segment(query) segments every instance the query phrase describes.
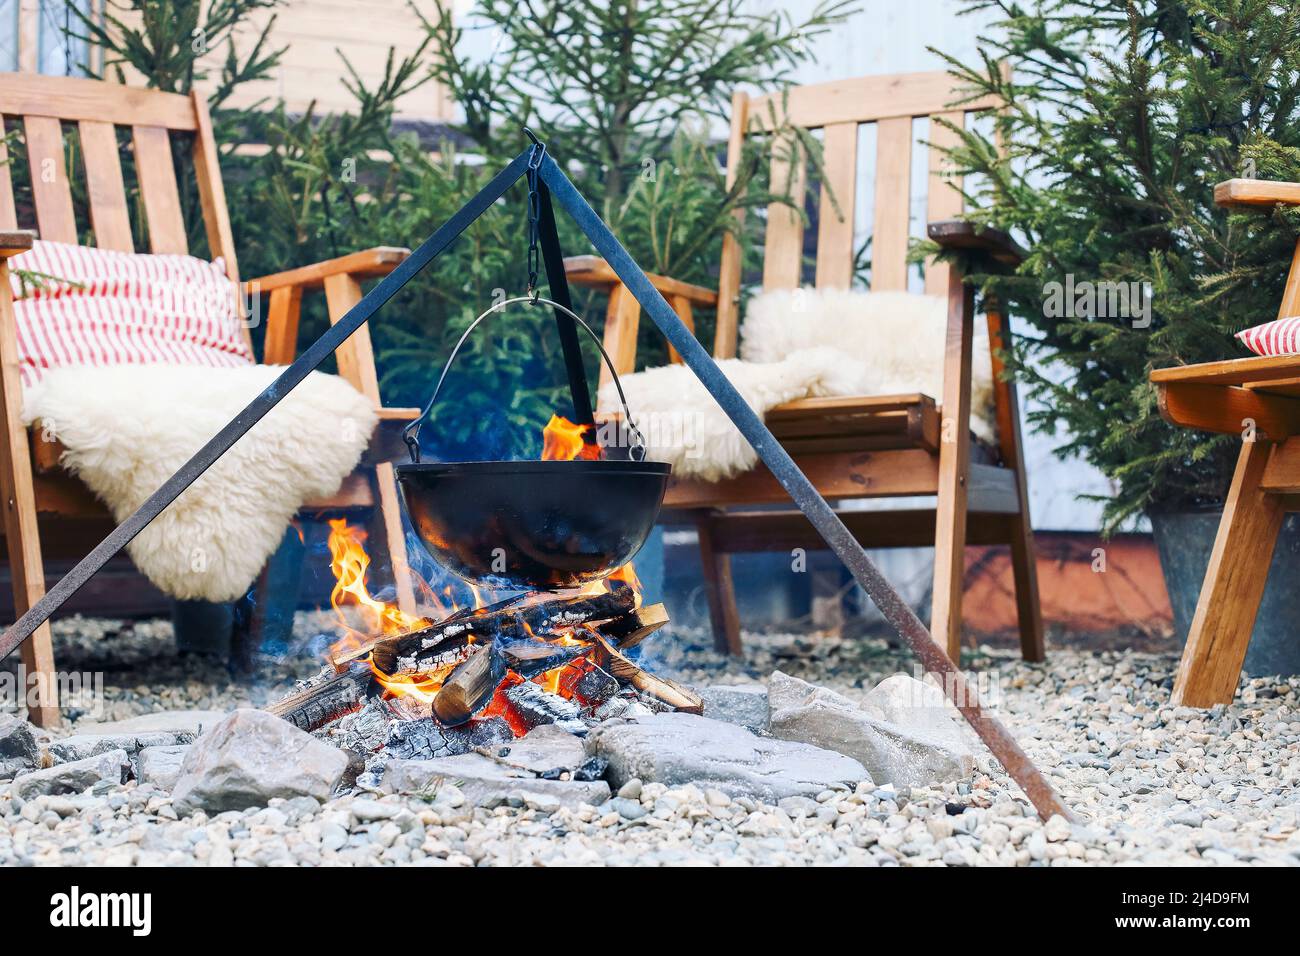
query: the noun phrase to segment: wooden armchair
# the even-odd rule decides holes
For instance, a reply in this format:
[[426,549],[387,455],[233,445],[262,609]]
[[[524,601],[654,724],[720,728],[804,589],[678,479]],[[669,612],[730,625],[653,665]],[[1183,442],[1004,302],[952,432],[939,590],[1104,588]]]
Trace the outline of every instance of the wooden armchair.
[[[68,531],[75,524],[114,525],[107,511],[80,482],[59,468],[60,446],[26,430],[21,421],[22,395],[8,259],[31,246],[32,233],[19,231],[19,218],[31,215],[41,238],[75,244],[88,231],[101,249],[135,250],[122,169],[123,158],[132,158],[140,191],[141,223],[151,253],[188,253],[187,235],[172,158],[170,135],[191,137],[203,220],[212,257],[223,256],[229,277],[238,283],[238,267],[210,119],[204,98],[137,89],[94,80],[0,73],[0,377],[4,440],[0,444],[0,477],[6,498],[4,528],[18,615],[45,594],[43,557],[71,544],[83,552],[85,535]],[[338,372],[379,407],[380,423],[361,467],[328,500],[309,502],[305,509],[369,513],[371,540],[388,553],[403,609],[414,611],[397,491],[389,459],[400,449],[399,428],[419,412],[415,409],[382,409],[368,330],[363,327],[337,351]],[[408,255],[405,249],[377,248],[254,280],[247,285],[250,294],[267,293],[264,363],[287,364],[295,355],[301,297],[305,291],[324,290],[331,321],[337,321],[362,297],[361,281],[388,274]],[[3,138],[6,123],[21,124],[32,184],[34,210],[17,208]],[[47,623],[22,648],[28,671],[53,676],[54,666]],[[58,720],[54,682],[46,679],[31,718],[43,726]],[[83,170],[66,169],[65,124],[78,135]],[[83,176],[88,207],[80,226],[69,177]],[[130,127],[132,150],[126,155],[118,148],[117,126]]]
[[[1175,425],[1240,436],[1246,434],[1247,419],[1254,422],[1253,439],[1243,443],[1175,681],[1172,699],[1175,705],[1207,707],[1232,701],[1266,583],[1270,563],[1285,512],[1300,510],[1300,354],[1271,357],[1253,357],[1154,370],[1149,379],[1157,386],[1161,415]],[[1300,184],[1251,180],[1230,180],[1215,186],[1215,201],[1222,206],[1271,208],[1278,203],[1300,206]],[[1300,315],[1300,245],[1298,241],[1277,318]]]
[[[925,273],[925,292],[947,297],[948,323],[943,393],[815,398],[791,402],[769,412],[765,421],[825,497],[832,500],[904,496],[935,496],[934,508],[894,511],[843,511],[841,516],[863,544],[871,547],[934,546],[936,550],[930,629],[954,660],[959,659],[966,544],[1008,544],[1011,549],[1022,651],[1028,660],[1042,660],[1044,649],[1015,387],[997,379],[1005,322],[995,309],[987,313],[994,367],[998,446],[983,461],[973,461],[969,427],[974,316],[973,291],[946,265],[931,262]],[[967,113],[998,107],[992,100],[948,107],[961,97],[952,77],[944,73],[868,77],[802,87],[766,96],[734,95],[728,152],[728,185],[733,184],[745,136],[770,132],[772,115],[823,135],[826,178],[844,215],[837,213],[822,185],[815,245],[815,283],[818,288],[850,287],[853,277],[859,125],[874,123],[877,147],[871,288],[907,291],[910,178],[914,118],[941,117],[961,127]],[[698,532],[715,641],[721,651],[742,652],[730,567],[730,553],[825,547],[798,510],[769,510],[789,500],[773,476],[761,465],[749,473],[715,483],[675,478],[664,499],[667,519],[692,523]],[[714,357],[733,357],[737,350],[741,262],[738,244],[730,236],[724,241],[717,293],[662,277],[650,278],[691,328],[692,306],[717,306]],[[1006,235],[951,220],[962,212],[961,196],[952,180],[942,176],[940,150],[930,149],[927,200],[930,236],[944,246],[979,249],[1012,265],[1022,253]],[[568,259],[570,281],[611,290],[604,343],[620,374],[634,370],[639,308],[600,259]],[[767,212],[762,289],[793,289],[803,283],[806,240],[802,219],[785,205],[773,204]],[[807,163],[776,159],[773,179],[802,195]],[[953,141],[953,131],[931,122],[927,139],[937,147]],[[785,145],[774,157],[792,153]]]

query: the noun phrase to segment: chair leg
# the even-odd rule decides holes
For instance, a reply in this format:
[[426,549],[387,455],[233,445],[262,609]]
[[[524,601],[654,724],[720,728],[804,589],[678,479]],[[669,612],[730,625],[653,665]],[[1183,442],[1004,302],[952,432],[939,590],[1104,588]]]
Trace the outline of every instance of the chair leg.
[[[7,260],[0,259],[0,426],[5,430],[0,439],[0,488],[4,495],[4,523],[13,587],[16,614],[21,616],[45,594],[44,566],[40,543],[28,432],[21,420],[22,394],[18,371],[16,327],[10,296]],[[21,657],[28,674],[36,678],[36,695],[32,706],[28,707],[30,720],[40,727],[53,727],[60,721],[58,694],[49,623],[45,622],[22,645]]]
[[732,577],[730,555],[715,551],[710,525],[711,513],[706,511],[697,516],[696,523],[706,591],[715,646],[719,652],[739,657],[744,654],[740,633],[740,624]]
[[381,542],[388,555],[396,594],[396,602],[400,610],[409,615],[416,615],[417,607],[414,583],[409,565],[401,513],[401,506],[393,466],[387,462],[376,464],[373,485],[376,492],[377,506],[372,513],[369,530],[370,541]]
[[1234,696],[1284,514],[1280,500],[1259,487],[1273,444],[1257,441],[1243,444],[1175,682],[1172,698],[1174,705],[1201,707],[1230,703]]
[[1011,521],[1012,535],[1010,545],[1020,639],[1023,660],[1037,662],[1045,661],[1045,642],[1036,566],[1036,554],[1026,501],[1024,502],[1025,513],[1015,516]]
[[945,350],[941,440],[939,449],[935,536],[935,558],[930,632],[955,664],[960,664],[962,611],[961,606],[965,580],[965,553],[969,472],[969,434],[974,301],[972,288],[965,284],[958,270],[954,269],[949,273],[948,296],[948,319]]
[[[10,494],[5,514],[5,526],[16,616],[21,616],[45,594],[42,554],[36,528],[36,513],[33,505],[29,515],[18,514],[17,496]],[[46,728],[56,726],[60,719],[56,676],[50,626],[47,621],[39,627],[21,647],[21,659],[29,680],[34,679],[35,694],[34,706],[29,704],[29,718],[35,725]],[[5,481],[5,492],[14,486],[9,481]]]

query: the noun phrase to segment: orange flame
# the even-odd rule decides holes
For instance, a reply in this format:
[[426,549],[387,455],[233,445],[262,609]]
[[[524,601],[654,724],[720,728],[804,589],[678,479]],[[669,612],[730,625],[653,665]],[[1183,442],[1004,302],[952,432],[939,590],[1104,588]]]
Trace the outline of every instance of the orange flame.
[[[328,540],[331,557],[331,569],[336,579],[330,601],[345,631],[345,637],[331,647],[331,655],[338,656],[363,647],[369,636],[393,634],[418,625],[422,619],[401,611],[396,605],[378,601],[371,596],[366,585],[366,576],[370,561],[364,546],[366,534],[363,529],[348,524],[347,519],[331,519],[329,525],[331,530]],[[353,627],[355,622],[344,610],[345,606],[358,608],[363,630]]]
[[599,445],[586,442],[587,427],[572,422],[561,416],[553,414],[543,431],[543,446],[541,460],[567,461],[576,459],[587,460],[600,460],[602,453]]

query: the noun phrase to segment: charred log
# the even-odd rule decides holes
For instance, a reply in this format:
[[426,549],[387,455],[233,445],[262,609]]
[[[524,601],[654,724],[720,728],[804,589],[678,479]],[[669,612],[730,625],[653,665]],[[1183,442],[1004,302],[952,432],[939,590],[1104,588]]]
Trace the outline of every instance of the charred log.
[[521,605],[496,605],[453,618],[417,632],[377,641],[374,646],[375,664],[387,673],[406,673],[426,671],[449,661],[441,658],[450,653],[460,654],[471,638],[488,639],[501,635],[514,638],[545,637],[578,625],[622,617],[632,612],[635,599],[629,588],[621,588],[615,592],[557,598]]
[[372,673],[367,665],[352,665],[346,671],[336,672],[324,671],[321,675],[306,682],[280,701],[266,708],[268,712],[279,716],[305,731],[313,731],[334,720],[360,709],[371,692],[374,684]]
[[509,688],[504,694],[517,715],[531,728],[544,724],[553,724],[571,733],[585,735],[588,728],[581,716],[581,711],[577,704],[558,695],[547,692],[538,684],[526,681]]
[[597,659],[599,664],[620,682],[630,685],[642,694],[669,706],[675,710],[698,715],[703,715],[703,700],[691,690],[669,679],[651,674],[641,668],[613,647],[603,636],[597,635],[596,639],[602,649]]

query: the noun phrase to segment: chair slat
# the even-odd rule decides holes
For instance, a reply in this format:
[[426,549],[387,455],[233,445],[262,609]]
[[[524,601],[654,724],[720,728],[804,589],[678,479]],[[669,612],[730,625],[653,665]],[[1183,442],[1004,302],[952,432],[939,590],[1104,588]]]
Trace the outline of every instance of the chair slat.
[[875,218],[872,245],[871,291],[907,291],[907,257],[909,215],[912,121],[909,116],[879,121],[877,125],[877,173],[875,203]]
[[78,240],[69,180],[67,174],[61,125],[58,119],[28,115],[24,120],[30,175],[40,237],[46,240],[75,244]]
[[[929,169],[927,195],[927,222],[936,222],[959,217],[963,211],[963,199],[960,191],[962,183],[961,177],[944,176],[946,158],[941,149],[957,146],[960,136],[953,130],[937,121],[943,119],[959,128],[963,128],[965,115],[962,110],[938,114],[931,118],[929,137]],[[926,263],[925,278],[925,293],[929,295],[945,295],[948,287],[949,266],[932,259]]]
[[84,120],[79,123],[79,128],[91,220],[97,247],[104,249],[131,253],[134,249],[115,126],[111,123]]
[[188,246],[167,128],[152,126],[134,126],[132,130],[137,174],[145,211],[151,251],[155,254],[188,254]]
[[[876,75],[795,87],[766,95],[754,97],[751,101],[751,115],[756,126],[763,131],[773,129],[773,121],[808,128],[820,128],[834,124],[850,122],[862,123],[894,118],[908,118],[926,116],[949,109],[965,95],[962,82],[944,71],[897,75]],[[985,96],[963,103],[962,108],[968,110],[997,109],[1001,104],[996,96]]]
[[[804,225],[800,211],[786,204],[774,202],[768,205],[763,278],[763,291],[797,288],[801,280]],[[780,136],[773,140],[771,171],[773,193],[787,192],[796,203],[802,204],[806,180],[806,159],[801,144],[791,136]]]
[[[858,123],[850,122],[827,126],[824,131],[823,147],[825,180],[822,185],[819,208],[816,272],[816,287],[849,289],[853,279],[854,251],[854,213],[856,200]],[[839,211],[832,205],[831,192]]]
[[9,166],[9,156],[6,143],[4,117],[0,115],[0,231],[6,230],[10,231],[18,229],[15,203]]
[[59,77],[26,72],[0,72],[0,113],[12,116],[35,116],[57,118],[67,121],[91,120],[126,125],[134,124],[155,125],[177,130],[194,130],[195,118],[190,100],[184,95],[134,87],[89,78]]

